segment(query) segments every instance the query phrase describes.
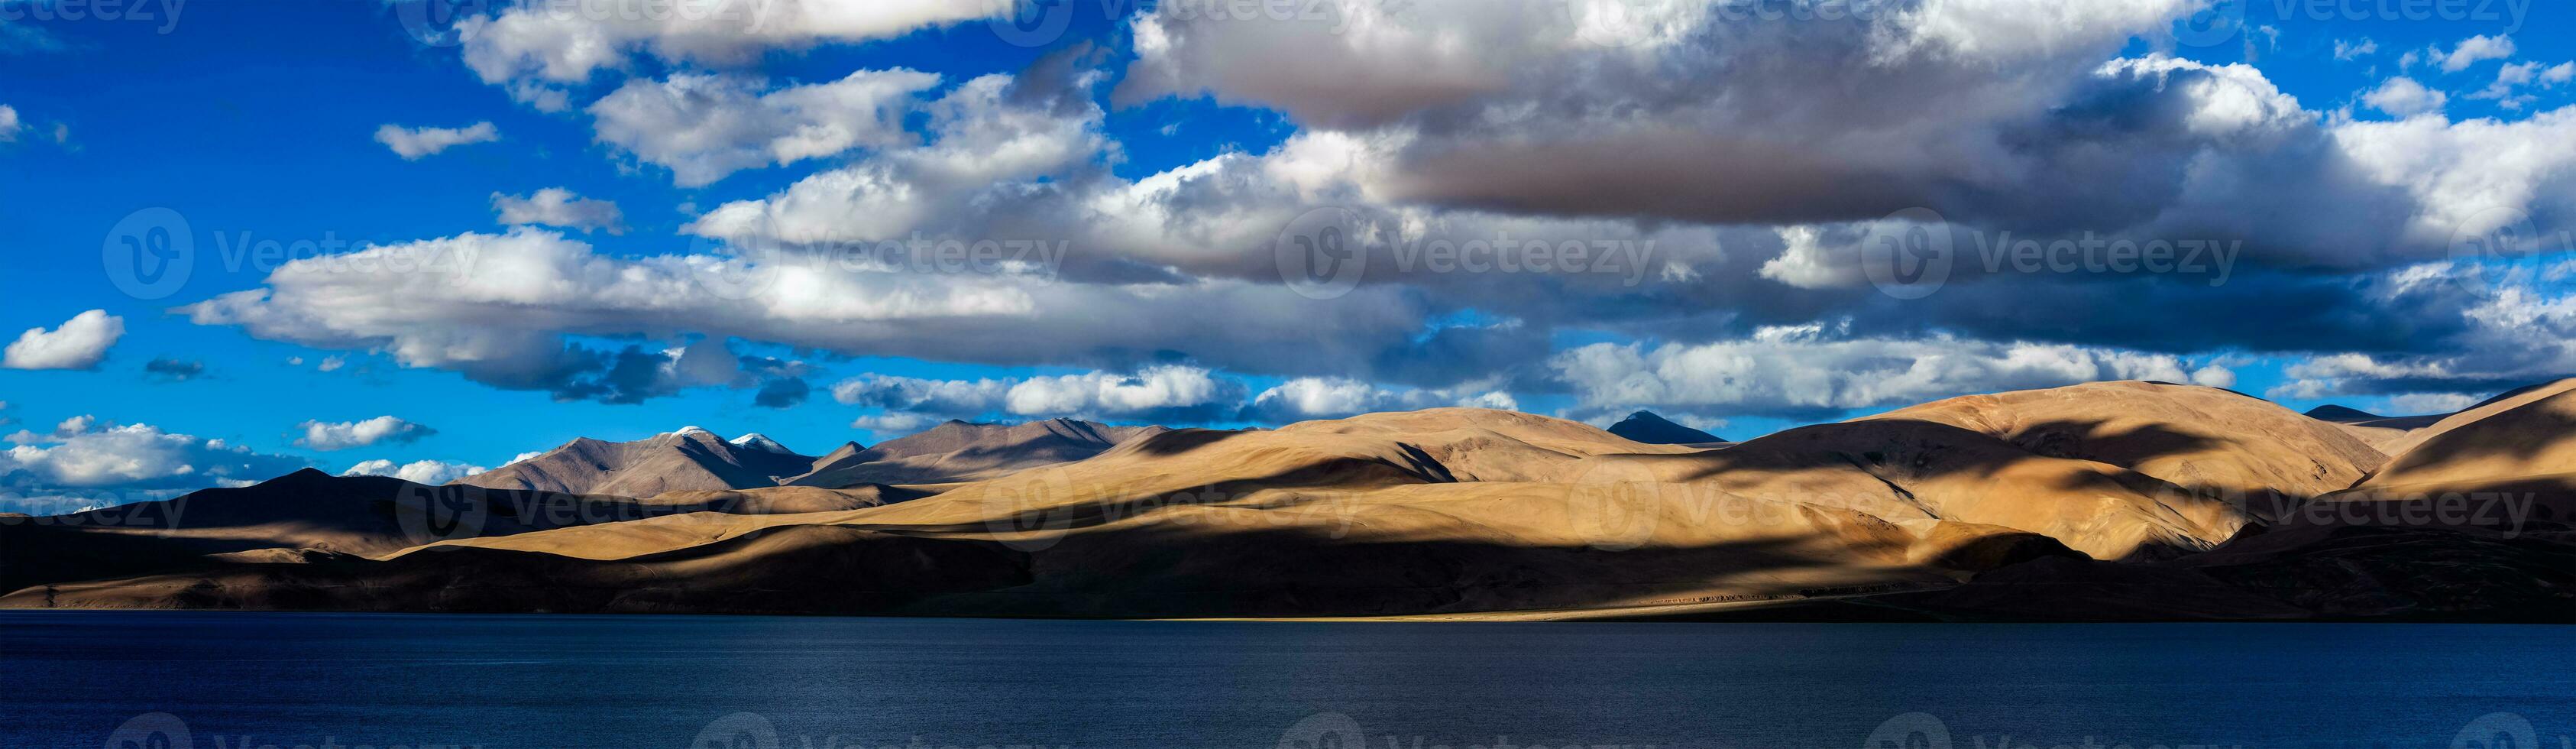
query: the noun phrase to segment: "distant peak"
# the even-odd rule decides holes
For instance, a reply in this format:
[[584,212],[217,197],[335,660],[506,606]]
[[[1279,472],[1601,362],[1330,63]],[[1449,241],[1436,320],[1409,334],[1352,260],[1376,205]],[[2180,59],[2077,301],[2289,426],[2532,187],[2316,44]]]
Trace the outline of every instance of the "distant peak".
[[2381,420],[2387,417],[2339,405],[2328,405],[2320,406],[2305,413],[2310,418],[2333,422],[2348,422]]
[[1614,435],[1636,442],[1647,444],[1677,445],[1719,443],[1726,440],[1705,432],[1678,424],[1651,412],[1641,410],[1633,413],[1607,430]]
[[650,441],[675,440],[686,440],[701,439],[715,441],[724,441],[722,437],[704,428],[692,425],[683,427],[675,431],[657,434]]
[[743,435],[728,441],[732,445],[743,448],[781,454],[794,454],[792,450],[763,434],[755,432]]

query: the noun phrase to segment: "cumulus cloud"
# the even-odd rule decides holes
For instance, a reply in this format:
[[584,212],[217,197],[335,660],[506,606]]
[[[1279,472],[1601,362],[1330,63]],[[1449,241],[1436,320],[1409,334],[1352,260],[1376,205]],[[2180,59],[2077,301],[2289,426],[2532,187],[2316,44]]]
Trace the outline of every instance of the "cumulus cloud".
[[2464,394],[2407,394],[2391,397],[2388,402],[2395,415],[2423,415],[2452,413],[2469,408],[2482,400],[2479,396]]
[[342,472],[342,476],[388,476],[420,484],[441,485],[488,471],[486,467],[457,462],[423,460],[397,465],[393,460],[375,459],[361,462]]
[[566,188],[544,188],[524,197],[494,192],[492,199],[500,223],[508,226],[539,225],[569,228],[587,231],[602,231],[614,235],[623,235],[626,231],[623,214],[615,203],[607,200],[581,198]]
[[333,451],[380,444],[407,444],[435,434],[437,430],[388,415],[355,422],[333,422],[307,421],[300,425],[304,435],[295,440],[295,444],[319,451]]
[[1507,392],[1492,389],[1492,383],[1478,383],[1447,389],[1390,388],[1347,378],[1297,378],[1282,383],[1257,394],[1242,412],[1246,421],[1281,423],[1315,419],[1343,418],[1364,413],[1456,406],[1518,411],[1520,403]]
[[2342,396],[2484,396],[2526,385],[2560,379],[2576,372],[2576,295],[2543,282],[2527,269],[2476,268],[2450,263],[2420,267],[2403,273],[2408,282],[2442,288],[2467,286],[2476,291],[2453,290],[2473,301],[2463,314],[2468,325],[2445,334],[2429,352],[2406,354],[2337,353],[2308,357],[2284,370],[2288,380],[2268,393],[2274,397],[2319,398]]
[[2552,87],[2562,85],[2576,78],[2576,62],[2568,62],[2549,67],[2540,62],[2508,63],[2500,67],[2496,80],[2487,87],[2468,96],[2472,99],[2495,100],[2506,109],[2519,109],[2536,100],[2535,96],[2521,92],[2524,88],[2533,86]]
[[881,436],[893,436],[920,432],[941,422],[941,418],[925,414],[905,412],[889,412],[860,416],[849,425],[853,428],[863,430]]
[[104,310],[90,310],[78,314],[51,331],[41,327],[28,329],[5,348],[5,356],[0,358],[0,365],[10,369],[35,370],[93,370],[125,332],[123,318],[107,314]]
[[497,141],[500,137],[496,126],[489,122],[481,122],[470,126],[459,128],[439,128],[431,127],[409,128],[392,124],[383,125],[375,133],[374,138],[405,160],[416,160],[439,153],[456,146]]
[[16,109],[8,105],[0,105],[0,143],[15,143],[26,127]]
[[2387,114],[2402,117],[2441,111],[2447,103],[2448,95],[2441,91],[2430,89],[2410,78],[2401,76],[2390,79],[2361,98],[2364,103]]
[[908,273],[779,259],[768,263],[713,255],[612,258],[552,231],[521,227],[503,235],[470,234],[290,262],[270,275],[266,286],[179,308],[200,324],[237,325],[259,337],[327,348],[383,350],[404,366],[450,369],[487,384],[627,403],[658,393],[657,381],[684,386],[736,380],[702,373],[665,379],[650,375],[682,369],[668,351],[601,352],[567,341],[567,335],[634,336],[673,341],[693,332],[847,353],[1015,365],[1119,365],[1176,350],[1253,371],[1338,369],[1365,370],[1389,348],[1413,346],[1424,312],[1391,289],[1361,291],[1325,304],[1273,284],[1217,281],[1167,285],[1057,283],[1050,277],[1003,268],[989,274]]
[[[1357,10],[1347,29],[1288,21],[1208,19],[1171,9],[1136,20],[1138,57],[1118,95],[1128,101],[1200,94],[1282,110],[1317,133],[1340,132],[1359,145],[1348,170],[1369,197],[1550,215],[1651,216],[1684,221],[1794,225],[1865,221],[1917,207],[1989,234],[2082,231],[2129,238],[2211,236],[2246,240],[2248,260],[2277,267],[2367,270],[2443,256],[2453,225],[2428,209],[2459,195],[2426,191],[2370,168],[2348,125],[2304,108],[2250,65],[2210,65],[2162,55],[2116,58],[2134,38],[2154,39],[2201,2],[1899,2],[1847,23],[1778,23],[1734,17],[1703,3],[1672,3],[1616,46],[1585,42],[1562,14],[1474,11],[1433,2]],[[1796,254],[1769,271],[1794,284],[1847,283],[1800,267]],[[2493,165],[2471,161],[2427,165],[2462,188]],[[2390,106],[2425,112],[2433,91]],[[2501,45],[2492,40],[2462,45],[2473,58]],[[2555,151],[2533,131],[2527,147]]]
[[663,81],[633,80],[590,106],[600,139],[637,159],[672,170],[676,184],[686,187],[704,186],[741,170],[832,156],[858,148],[879,148],[907,144],[911,138],[902,121],[916,94],[939,84],[939,76],[908,70],[860,71],[837,81],[767,90],[765,81],[729,75],[677,74]]
[[[889,413],[958,418],[973,418],[996,415],[1018,418],[1084,417],[1189,422],[1207,422],[1230,418],[1244,395],[1242,383],[1201,368],[1175,365],[1152,367],[1130,374],[1099,372],[1009,379],[937,380],[873,374],[846,380],[833,386],[833,397],[843,404],[882,409]],[[887,427],[910,422],[899,420],[879,422]]]
[[0,510],[12,505],[64,511],[165,498],[189,490],[260,481],[308,466],[304,460],[294,457],[264,454],[221,440],[168,432],[150,425],[100,426],[96,418],[80,417],[66,422],[55,434],[28,439],[0,453]]
[[[1112,173],[1121,148],[1104,135],[1098,66],[1080,49],[1054,55],[1018,76],[990,76],[886,99],[914,116],[919,136],[871,136],[883,109],[850,105],[807,142],[807,111],[770,98],[809,90],[832,110],[846,81],[780,87],[724,69],[714,52],[659,47],[662,31],[589,36],[588,24],[536,24],[530,54],[492,53],[514,40],[478,36],[467,60],[494,82],[568,84],[641,55],[684,63],[663,78],[628,81],[599,106],[603,140],[683,181],[824,157],[836,163],[770,194],[708,209],[687,227],[693,248],[611,254],[534,227],[365,248],[333,261],[418,262],[440,254],[479,258],[456,273],[377,274],[318,259],[283,267],[258,288],[184,308],[194,320],[321,348],[383,350],[404,366],[446,368],[498,386],[631,401],[689,381],[745,387],[742,373],[678,378],[673,342],[714,338],[982,365],[1077,367],[1129,377],[1175,361],[1245,376],[1314,380],[1270,403],[1326,403],[1336,381],[1409,392],[1507,373],[1508,390],[1560,388],[1558,340],[1615,340],[1651,371],[1655,353],[1732,345],[1826,319],[1851,326],[1811,356],[1929,335],[1999,372],[2136,374],[2124,356],[2170,364],[2169,378],[2225,382],[2229,373],[2173,351],[2340,352],[2389,361],[2505,353],[2479,341],[2478,301],[2399,285],[2387,272],[2450,255],[2457,239],[2524,217],[2545,234],[2576,216],[2576,112],[2453,122],[2430,110],[2391,123],[2308,108],[2251,65],[2213,65],[2152,52],[2197,0],[1894,2],[1849,23],[1777,23],[1728,17],[1707,3],[1656,3],[1623,25],[1542,1],[1438,0],[1361,8],[1329,22],[1195,17],[1168,3],[1133,21],[1135,55],[1111,102],[1197,96],[1277,110],[1301,128],[1265,151],[1231,152],[1141,177]],[[1994,240],[2202,239],[2242,251],[2223,279],[1981,268]],[[927,271],[881,255],[825,263],[825,247],[918,237],[1053,238],[1072,247],[968,272]],[[1891,226],[1952,239],[1961,263],[1935,297],[1899,302],[1870,288],[1861,242]],[[1639,251],[1615,272],[1459,272],[1425,268],[1421,250],[1501,240]],[[1320,210],[1363,244],[1357,288],[1316,301],[1283,284],[1282,238]],[[1702,399],[1712,408],[1797,409],[1856,400],[1785,393]],[[626,112],[706,138],[660,143],[649,128],[608,137]],[[1929,377],[1966,388],[2065,377]],[[733,51],[781,46],[756,37],[715,44]],[[651,341],[624,352],[594,349],[599,339]],[[2013,356],[2078,364],[2012,369]],[[759,121],[728,122],[693,96]],[[985,408],[1007,414],[1009,381]],[[2454,369],[2518,370],[2479,359]]]
[[1820,324],[1765,329],[1743,340],[1694,345],[1596,344],[1563,352],[1549,364],[1572,387],[1583,412],[1606,413],[1645,408],[1752,415],[1811,417],[1852,410],[1906,405],[1965,394],[2050,387],[2102,380],[2149,380],[2233,384],[2232,371],[2210,366],[2195,374],[2184,360],[2172,356],[2064,345],[1986,342],[1951,338],[1902,339],[1856,338]]
[[2516,51],[2516,45],[2508,35],[2485,36],[2479,35],[2463,40],[2451,52],[2435,54],[2434,58],[2445,73],[2461,72],[2481,61],[2510,58]]
[[2366,37],[2356,42],[2341,40],[2335,40],[2333,48],[2333,56],[2339,61],[2350,61],[2375,54],[2379,51],[2379,45],[2373,40]]
[[869,2],[836,2],[832,0],[718,0],[714,2],[669,3],[650,0],[609,0],[571,5],[560,3],[520,3],[460,22],[457,30],[464,43],[464,63],[489,84],[523,81],[558,84],[583,82],[602,69],[619,69],[641,55],[672,63],[745,64],[769,49],[799,49],[827,42],[852,42],[898,36],[919,29],[979,19],[1010,11],[1012,3],[962,2],[958,0],[873,0]]
[[[933,140],[924,146],[893,149],[855,165],[813,175],[766,199],[730,202],[700,218],[687,231],[707,237],[792,243],[865,242],[901,237],[924,228],[943,228],[943,213],[969,206],[998,183],[1064,175],[1103,152],[1108,143],[1100,131],[1101,110],[1087,100],[1067,101],[1079,81],[1063,80],[1071,71],[1053,71],[1021,79],[1000,75],[977,77],[925,107]],[[1067,64],[1061,56],[1042,66]]]

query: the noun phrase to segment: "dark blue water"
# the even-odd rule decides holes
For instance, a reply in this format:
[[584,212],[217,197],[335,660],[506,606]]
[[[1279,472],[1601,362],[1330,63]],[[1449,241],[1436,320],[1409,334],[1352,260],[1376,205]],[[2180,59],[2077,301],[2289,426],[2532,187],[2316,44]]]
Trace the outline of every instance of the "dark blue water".
[[2182,746],[2464,746],[2556,749],[2576,728],[2576,629],[2508,626],[2299,625],[1278,624],[672,617],[434,616],[0,612],[0,746],[95,747],[161,730],[198,746],[770,747],[1282,747],[1286,749],[1873,746],[1953,747]]

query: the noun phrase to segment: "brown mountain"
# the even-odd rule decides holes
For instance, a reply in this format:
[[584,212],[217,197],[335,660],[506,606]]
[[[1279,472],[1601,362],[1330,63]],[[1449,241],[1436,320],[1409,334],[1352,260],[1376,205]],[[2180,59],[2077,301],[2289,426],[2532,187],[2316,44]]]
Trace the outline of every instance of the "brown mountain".
[[679,495],[652,500],[520,490],[494,490],[468,485],[426,486],[388,477],[331,475],[308,469],[247,487],[206,489],[176,498],[58,516],[0,518],[0,589],[15,590],[40,583],[127,575],[159,569],[201,567],[224,561],[216,555],[251,555],[243,559],[298,561],[305,557],[376,556],[443,540],[514,535],[536,531],[699,512],[756,513],[781,510],[850,509],[884,503],[872,494],[835,492],[836,498],[805,496],[790,498],[736,496],[731,494]]
[[[868,487],[808,498],[798,486],[666,495],[656,500],[759,499],[772,514],[697,512],[461,538],[369,557],[232,555],[194,567],[8,593],[0,607],[220,607],[374,610],[709,612],[1137,617],[1198,616],[1711,617],[2017,619],[2273,619],[2374,618],[2546,620],[2576,612],[2576,534],[2543,518],[2511,528],[2390,521],[2316,522],[2312,509],[2375,508],[2341,490],[2382,480],[2487,487],[2556,483],[2569,407],[2545,387],[2472,410],[2393,462],[2334,425],[2229,391],[2155,383],[2102,384],[1946,400],[1865,419],[1796,429],[1720,450],[1641,444],[1587,425],[1528,414],[1468,409],[1379,414],[1251,431],[1182,430],[1092,439],[1039,427],[1010,445],[1117,442],[1093,455],[934,486]],[[939,437],[877,447],[877,461],[943,476],[968,476],[985,430],[952,428]]]
[[1116,427],[1078,420],[1060,419],[1013,425],[968,423],[953,420],[923,432],[863,449],[852,443],[833,455],[814,461],[808,470],[783,481],[788,485],[836,488],[864,485],[939,484],[998,477],[1018,470],[1090,458],[1119,445],[1168,430],[1162,427]]
[[536,457],[463,479],[456,483],[499,489],[516,489],[647,498],[668,492],[746,489],[778,485],[781,479],[809,471],[815,459],[779,449],[766,449],[729,442],[706,430],[691,427],[641,440],[621,443],[580,438]]

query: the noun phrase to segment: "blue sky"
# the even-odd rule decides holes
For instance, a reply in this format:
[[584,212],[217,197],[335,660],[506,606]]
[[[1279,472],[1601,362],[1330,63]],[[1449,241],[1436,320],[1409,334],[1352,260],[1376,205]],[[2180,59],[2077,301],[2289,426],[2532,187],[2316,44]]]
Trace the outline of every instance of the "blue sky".
[[[0,370],[6,429],[59,450],[55,424],[89,415],[339,472],[365,460],[496,465],[576,436],[631,439],[695,424],[731,434],[757,431],[815,453],[941,418],[1088,418],[1246,425],[1337,415],[1321,403],[1398,407],[1481,403],[1602,422],[1643,407],[1684,418],[1730,438],[1932,398],[2097,377],[2038,372],[2015,345],[2050,348],[2102,377],[2169,370],[2296,407],[2337,402],[2403,411],[2565,371],[2514,331],[2548,331],[2564,314],[2564,274],[2549,274],[2567,195],[2568,144],[2544,127],[2576,89],[2549,79],[2575,55],[2567,9],[2413,20],[2374,4],[2353,19],[2272,2],[2218,8],[2221,32],[2177,2],[2159,21],[2036,12],[2007,0],[1973,33],[1892,63],[1848,50],[1838,26],[1692,17],[1641,44],[1564,51],[1564,32],[1500,27],[1429,4],[1387,26],[1423,35],[1391,52],[1350,31],[1322,46],[1269,27],[1278,19],[1209,19],[1185,4],[1078,1],[1037,45],[971,17],[713,36],[625,36],[610,61],[574,74],[477,67],[475,54],[533,65],[563,51],[541,36],[499,41],[403,20],[442,0],[193,1],[172,18],[71,19],[72,0],[0,0],[0,100],[18,124],[0,146],[0,330],[55,329],[88,309],[122,318],[123,334],[87,367]],[[703,228],[718,206],[750,200],[782,223],[799,182],[884,166],[938,203],[905,235],[1060,238],[1079,244],[1061,279],[1014,313],[1064,319],[1026,342],[984,326],[797,310],[779,320],[683,310],[619,311],[578,291],[436,320],[327,294],[285,296],[208,321],[174,310],[227,294],[271,288],[275,263],[239,262],[228,251],[269,241],[310,254],[511,232],[496,220],[495,198],[555,189],[615,204],[624,231],[531,227],[616,262],[688,255],[726,260],[761,242],[812,249],[783,230],[756,236]],[[1303,212],[1242,202],[1295,192],[1305,206],[1353,205],[1362,223],[1649,239],[1688,261],[1624,286],[1590,280],[1384,275],[1349,296],[1314,303],[1281,294],[1280,278],[1241,269],[1267,264],[1277,224],[1168,228]],[[618,142],[592,107],[624,87],[723,77],[758,93],[829,84],[857,71],[926,71],[937,83],[897,106],[905,145],[843,147],[683,185],[669,154],[706,145]],[[2139,238],[2224,238],[2249,243],[2243,266],[2224,287],[2160,274],[1965,272],[1919,304],[1872,292],[1857,248],[1883,229],[1887,205],[1933,205],[1959,230],[2047,237],[2098,228]],[[491,353],[413,354],[422,342],[531,330],[547,343],[656,355],[700,340],[793,367],[812,395],[785,408],[754,405],[774,376],[748,370],[608,403]],[[1768,159],[1731,163],[1689,138],[1546,150],[1634,123],[1560,113],[1646,110],[1674,132],[1746,126],[1762,97],[1796,91],[1796,107],[1887,119],[1843,194],[1888,192],[1892,203],[1798,199],[1797,175],[1773,176],[1758,161],[1836,164],[1827,141],[1793,129],[1762,141]],[[2423,304],[2404,273],[2457,275],[2437,246],[2335,239],[2364,216],[2453,214],[2466,189],[2517,212],[2541,244],[2508,278],[2517,318],[2489,291]],[[1052,116],[1077,156],[975,184],[934,190],[927,146],[968,140],[936,103],[992,75],[1012,88],[961,119]],[[182,218],[195,263],[183,285],[159,299],[122,292],[102,259],[129,215],[166,207]],[[1960,119],[2011,154],[2046,153],[2058,188],[1989,181],[1943,155],[1971,141],[1906,132],[1905,121]],[[2268,114],[2290,135],[2207,134],[2193,117],[2234,117],[2263,99],[2173,93],[2247,66],[2298,109]],[[1703,164],[1742,190],[1637,171],[1588,188],[1581,169],[1534,172],[1563,177],[1568,191],[1495,166],[1642,153],[1649,163]],[[160,491],[223,478],[102,476],[17,464],[12,491]],[[392,416],[435,432],[325,452],[300,439],[307,425]],[[407,160],[374,136],[382,128],[492,127],[499,134]],[[1800,367],[1866,360],[1925,380],[1902,387],[1829,381],[1805,389]],[[2093,70],[2114,60],[2178,60],[2154,86],[2119,88]],[[2171,148],[2176,162],[2219,164],[2187,178],[2097,154]],[[1694,354],[1787,382],[1686,381]],[[1160,180],[1156,217],[1099,216]],[[1002,383],[962,403],[921,397],[929,383]],[[2186,108],[2178,134],[2103,136]],[[2195,198],[2236,188],[2318,211]],[[828,214],[836,221],[911,210],[863,199]],[[1032,67],[1059,62],[1086,76],[1043,90]],[[1008,386],[1028,378],[1067,378],[1050,401]],[[2527,63],[2530,80],[2497,99],[2477,94]],[[1279,184],[1188,178],[1224,165]],[[1890,96],[1900,75],[1959,87]],[[528,8],[472,3],[465,17],[498,20]],[[147,361],[202,364],[186,379],[146,371]],[[1351,168],[1331,179],[1307,157],[1328,150]],[[1160,235],[1175,247],[1139,251],[1113,241]],[[2446,160],[2372,171],[2405,160],[2368,145]],[[2409,121],[2409,140],[2353,126]],[[2099,147],[2037,148],[2030,141],[2088,140]],[[1923,20],[1896,13],[1873,23],[1898,30]],[[1675,208],[1616,197],[1680,195]]]

